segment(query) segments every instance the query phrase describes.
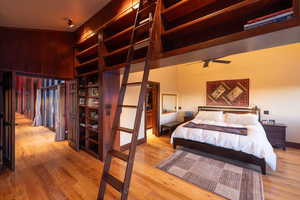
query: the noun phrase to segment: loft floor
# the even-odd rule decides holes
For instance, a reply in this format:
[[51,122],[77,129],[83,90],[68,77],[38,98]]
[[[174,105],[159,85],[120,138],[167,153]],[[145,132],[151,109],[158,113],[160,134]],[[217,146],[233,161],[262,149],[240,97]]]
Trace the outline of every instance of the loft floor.
[[[95,200],[96,198],[102,163],[83,151],[77,153],[69,147],[67,142],[54,142],[54,133],[43,127],[31,127],[31,121],[21,115],[17,115],[17,122],[19,125],[16,129],[16,172],[14,173],[7,171],[0,175],[0,200],[45,200],[49,199],[54,200],[68,199],[77,200]],[[170,144],[168,137],[163,137],[157,138],[153,136],[148,138],[148,144],[141,145],[138,148],[130,192],[129,197],[130,200],[176,200],[223,199],[217,196],[154,168],[158,163],[166,158],[174,152]],[[277,200],[300,199],[300,150],[289,148],[285,152],[281,150],[277,151],[279,160],[278,167],[278,171],[272,175],[264,177],[264,187],[266,200]],[[119,178],[122,174],[121,169],[122,162],[114,161],[112,173]],[[119,195],[112,189],[108,187],[106,199],[118,199]]]

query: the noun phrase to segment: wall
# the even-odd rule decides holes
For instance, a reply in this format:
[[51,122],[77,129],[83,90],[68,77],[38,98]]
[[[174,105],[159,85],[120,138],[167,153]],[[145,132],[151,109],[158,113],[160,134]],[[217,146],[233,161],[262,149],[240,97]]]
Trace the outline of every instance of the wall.
[[[160,83],[160,103],[161,101],[161,94],[165,93],[174,94],[178,94],[177,87],[177,67],[166,67],[164,68],[154,69],[150,71],[149,81],[158,82]],[[123,109],[121,117],[121,121],[120,123],[122,127],[132,128],[134,120],[135,113],[134,109]],[[127,105],[137,105],[138,96],[140,87],[128,87],[125,97],[124,104]],[[161,109],[161,103],[160,106],[160,124],[161,124],[176,120],[177,116],[177,113],[162,114]],[[129,82],[138,82],[142,80],[143,73],[141,72],[130,73]],[[129,143],[131,138],[129,134],[122,132],[120,136],[121,145]],[[144,138],[145,128],[145,122],[146,121],[142,120],[139,135],[139,139]],[[144,120],[144,113],[142,118]]]
[[74,42],[73,34],[68,32],[51,31],[31,30],[22,29],[2,28],[0,26],[0,36],[1,40],[0,45],[0,68],[4,70],[8,70],[50,77],[65,79],[72,78],[73,76],[73,51],[72,47]]
[[205,105],[206,91],[206,81],[250,78],[250,104],[258,105],[263,110],[270,110],[270,116],[262,116],[263,119],[266,118],[274,119],[278,122],[284,123],[288,125],[287,141],[300,143],[300,103],[300,66],[299,61],[300,43],[292,45],[257,51],[242,54],[226,57],[226,60],[232,60],[231,64],[227,65],[215,63],[211,63],[208,68],[203,68],[201,63],[194,63],[177,66],[178,74],[178,81],[177,79],[178,91],[180,93],[179,104],[183,110],[190,111],[196,111],[198,106]]

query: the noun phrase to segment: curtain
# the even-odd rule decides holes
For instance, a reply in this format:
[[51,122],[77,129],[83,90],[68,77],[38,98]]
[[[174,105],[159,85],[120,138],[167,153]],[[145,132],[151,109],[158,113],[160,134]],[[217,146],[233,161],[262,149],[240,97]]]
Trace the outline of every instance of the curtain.
[[41,126],[42,124],[41,106],[41,97],[42,99],[41,89],[37,89],[36,99],[35,110],[35,117],[33,122],[33,126]]
[[50,89],[48,95],[49,95],[48,98],[48,115],[47,113],[48,117],[48,120],[47,120],[49,123],[49,127],[50,129],[54,129],[55,128],[54,125],[54,116],[53,118],[54,112],[54,90]]
[[55,139],[56,141],[60,141],[65,140],[65,87],[62,85],[58,85],[56,94],[55,115],[55,126],[56,134]]
[[43,111],[42,113],[43,119],[43,126],[46,126],[47,128],[47,112],[48,114],[47,110],[48,100],[47,94],[47,90],[43,90],[43,109],[42,107]]

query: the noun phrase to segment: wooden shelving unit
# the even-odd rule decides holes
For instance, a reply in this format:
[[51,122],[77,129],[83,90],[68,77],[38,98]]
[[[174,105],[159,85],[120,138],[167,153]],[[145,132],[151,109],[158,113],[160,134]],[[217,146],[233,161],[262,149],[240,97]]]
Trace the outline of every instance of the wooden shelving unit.
[[101,138],[101,132],[99,126],[100,122],[99,117],[100,99],[99,84],[99,80],[98,72],[94,74],[87,75],[78,77],[78,110],[79,128],[80,148],[86,151],[95,157],[100,158],[102,148],[99,146]]
[[118,74],[114,74],[103,72],[106,66],[105,59],[112,60],[118,59],[118,57],[128,50],[125,44],[130,39],[133,22],[133,12],[128,12],[113,21],[100,31],[82,40],[76,44],[74,53],[75,61],[75,70],[77,81],[78,127],[79,148],[101,160],[103,160],[107,151],[107,144],[110,138],[110,133],[109,129],[111,124],[112,118],[111,114],[115,108],[112,106],[113,102],[117,100],[116,96],[118,95],[120,84],[119,85],[120,78]]
[[[133,29],[134,19],[136,14],[136,10],[132,9],[132,11],[128,12],[117,19],[105,25],[102,30],[103,32],[103,37],[106,53],[103,55],[105,64],[105,70],[109,70],[109,68],[119,66],[125,62],[128,50],[130,47],[129,43],[130,39]],[[138,20],[142,23],[134,30],[137,36],[137,40],[139,40],[135,42],[146,40],[149,36],[149,29],[151,25],[156,1],[145,4],[143,9],[139,13]],[[134,53],[134,58],[137,59],[146,58],[146,49],[137,49]]]
[[176,49],[183,48],[188,46],[226,36],[233,34],[247,32],[242,28],[247,22],[249,20],[269,14],[278,11],[292,7],[298,1],[288,0],[231,0],[227,1],[207,0],[202,1],[192,0],[163,0],[163,9],[161,10],[161,14],[163,21],[162,36],[164,52]]
[[[295,19],[300,19],[300,5],[299,0],[228,0],[224,1],[214,0],[162,0],[160,7],[160,20],[157,28],[160,32],[158,34],[162,42],[161,52],[157,52],[159,58],[172,56],[198,49],[204,48],[254,36],[287,28],[300,24],[300,23],[293,19],[287,21],[270,24],[250,30],[245,31],[243,27],[249,20],[269,14],[274,12],[293,7],[295,11]],[[130,47],[129,43],[133,27],[136,10],[130,7],[97,29],[96,33],[103,32],[103,71],[109,71],[124,67],[127,53]],[[94,34],[76,43],[82,50],[77,52],[79,58],[92,58],[99,46],[95,42],[98,38],[98,34]],[[154,12],[155,5],[153,1],[149,1],[140,11],[138,20],[142,21],[148,18],[150,13]],[[135,31],[139,35],[138,40],[142,41],[149,37],[147,30],[151,25],[151,20],[147,23],[142,23]],[[145,53],[142,48],[134,52],[134,63],[144,61]],[[99,61],[94,60],[86,63],[77,63],[78,68],[93,68],[89,66]],[[92,73],[92,70],[86,71],[82,69],[82,74],[87,74]]]
[[[151,0],[143,5],[138,14],[138,18],[139,26],[134,29],[135,19],[137,12],[133,7],[128,9],[105,24],[101,27],[93,34],[78,42],[75,47],[74,58],[75,56],[75,69],[77,81],[78,113],[78,132],[80,140],[80,148],[102,160],[105,156],[107,151],[107,144],[111,137],[111,124],[113,119],[112,115],[117,106],[115,104],[119,93],[120,83],[120,77],[118,73],[111,73],[112,70],[118,69],[124,66],[128,51],[130,47],[130,41],[133,31],[135,32],[134,56],[134,63],[144,61],[146,56],[150,36],[149,29],[152,24],[156,1]],[[88,92],[92,89],[98,89],[99,95],[92,95]],[[97,105],[91,105],[91,102],[97,102]]]
[[209,5],[216,2],[216,0],[210,0],[196,1],[186,0],[182,0],[180,1],[173,1],[173,3],[170,1],[165,1],[165,9],[162,10],[162,14],[168,21],[172,21],[177,19],[186,15],[186,13],[191,13],[199,9]]

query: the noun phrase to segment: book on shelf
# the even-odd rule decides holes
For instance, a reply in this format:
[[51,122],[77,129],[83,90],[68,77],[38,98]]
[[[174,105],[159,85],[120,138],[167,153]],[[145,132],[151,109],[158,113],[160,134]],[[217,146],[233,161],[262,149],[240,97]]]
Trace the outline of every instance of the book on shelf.
[[292,18],[294,13],[292,12],[294,11],[288,11],[290,12],[286,12],[272,17],[266,18],[262,20],[247,24],[244,25],[244,30],[247,30],[259,27],[265,25],[277,22],[285,21],[290,19]]
[[247,24],[251,24],[265,19],[277,16],[285,13],[292,12],[293,12],[293,8],[288,8],[290,9],[285,9],[277,12],[271,13],[271,14],[256,18],[248,21]]

